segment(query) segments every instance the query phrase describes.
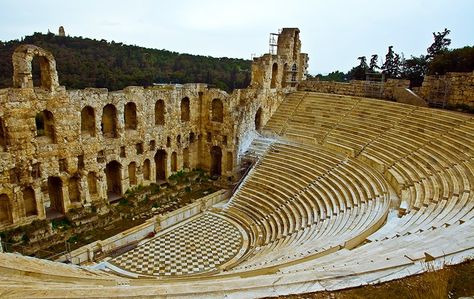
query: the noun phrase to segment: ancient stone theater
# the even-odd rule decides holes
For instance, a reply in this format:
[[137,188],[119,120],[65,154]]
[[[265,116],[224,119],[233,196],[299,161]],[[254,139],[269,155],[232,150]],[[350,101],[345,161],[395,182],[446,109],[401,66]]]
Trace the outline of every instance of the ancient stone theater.
[[[21,227],[38,220],[55,219],[95,204],[113,204],[129,190],[139,185],[164,184],[175,173],[200,168],[223,181],[239,181],[232,190],[222,190],[168,214],[155,216],[143,224],[109,239],[88,245],[68,253],[68,263],[62,258],[52,261],[10,252],[0,253],[0,297],[71,298],[98,297],[177,298],[254,298],[334,290],[392,280],[426,271],[426,262],[458,263],[474,254],[474,119],[471,115],[426,107],[425,92],[413,93],[405,81],[330,83],[306,80],[308,55],[301,52],[300,31],[296,28],[285,28],[270,37],[274,39],[270,53],[253,59],[251,84],[248,88],[235,90],[230,94],[200,83],[179,85],[161,84],[149,87],[131,86],[119,91],[96,88],[69,90],[59,84],[55,59],[51,53],[34,45],[21,45],[13,54],[13,87],[0,90],[0,231]],[[41,73],[40,85],[32,83],[32,58],[38,59]],[[250,165],[246,173],[241,171],[243,164]],[[465,80],[473,86],[473,75]]]

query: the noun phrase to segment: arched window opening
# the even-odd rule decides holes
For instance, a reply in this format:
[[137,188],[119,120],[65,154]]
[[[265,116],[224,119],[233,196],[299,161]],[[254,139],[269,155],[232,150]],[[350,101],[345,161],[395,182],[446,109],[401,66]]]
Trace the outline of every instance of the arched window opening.
[[74,176],[69,179],[68,190],[69,195],[69,199],[71,203],[79,202],[81,201],[80,186],[80,180],[78,176]]
[[7,144],[8,146],[8,141],[6,129],[5,124],[2,118],[0,116],[0,150],[6,150]]
[[107,163],[105,171],[107,180],[107,193],[109,201],[116,201],[122,197],[121,170],[122,167],[120,163],[115,160]]
[[163,100],[158,100],[155,104],[155,125],[165,125],[165,105]]
[[137,184],[136,171],[136,164],[135,162],[131,162],[128,166],[129,184],[131,186],[132,186]]
[[26,217],[35,216],[38,214],[37,210],[37,206],[36,199],[34,191],[31,187],[27,187],[23,189],[23,199],[25,210],[25,215]]
[[190,168],[189,157],[189,150],[188,148],[184,148],[183,151],[183,168],[188,169]]
[[277,77],[278,73],[278,64],[276,63],[274,63],[272,67],[271,82],[270,88],[276,88]]
[[177,142],[177,146],[180,147],[181,145],[181,135],[178,135],[176,140]]
[[181,122],[191,121],[190,120],[190,102],[188,97],[186,97],[181,100],[181,106],[180,104],[181,112]]
[[168,136],[167,139],[166,145],[167,147],[171,147],[171,137]]
[[1,194],[0,197],[0,224],[8,224],[12,222],[11,211],[11,207],[9,197],[5,194]]
[[296,64],[293,64],[292,67],[292,72],[297,72],[297,68]]
[[93,172],[89,172],[87,178],[89,193],[90,197],[91,196],[97,195],[98,190],[97,189],[97,181],[96,174]]
[[94,110],[91,106],[87,106],[82,109],[81,114],[81,134],[85,135],[89,135],[93,137],[95,136],[95,114]]
[[150,160],[148,159],[146,159],[143,164],[143,179],[146,180],[150,180]]
[[221,175],[222,156],[222,152],[220,147],[216,146],[212,146],[210,154],[211,154],[211,164],[210,171],[211,177],[217,177]]
[[212,102],[212,116],[211,120],[213,121],[222,123],[223,121],[223,104],[221,100],[216,98]]
[[189,143],[193,143],[195,140],[195,134],[194,132],[190,132],[189,135]]
[[124,112],[124,119],[125,129],[128,130],[136,130],[137,128],[137,111],[136,104],[132,102],[130,102],[125,105]]
[[155,155],[154,158],[155,162],[156,174],[156,180],[157,182],[161,180],[166,180],[166,166],[167,154],[165,150],[158,150]]
[[256,131],[260,131],[262,126],[262,108],[259,108],[256,113],[255,118],[255,129]]
[[102,120],[101,124],[102,134],[107,138],[116,138],[118,137],[117,126],[117,111],[115,106],[111,104],[107,104],[103,109]]
[[173,172],[177,172],[177,153],[175,152],[173,152],[171,158],[171,171]]
[[39,137],[44,137],[48,138],[51,142],[55,143],[55,135],[54,120],[53,115],[50,111],[46,110],[44,110],[36,114],[35,118],[36,130],[36,136]]
[[62,180],[58,177],[48,177],[48,189],[49,201],[45,199],[44,203],[46,212],[46,216],[48,219],[52,219],[64,216],[63,188]]
[[50,90],[51,86],[50,87],[51,83],[48,79],[49,75],[50,77],[49,70],[49,64],[47,59],[43,56],[34,56],[31,62],[31,71],[33,83],[33,87],[39,87],[41,88]]

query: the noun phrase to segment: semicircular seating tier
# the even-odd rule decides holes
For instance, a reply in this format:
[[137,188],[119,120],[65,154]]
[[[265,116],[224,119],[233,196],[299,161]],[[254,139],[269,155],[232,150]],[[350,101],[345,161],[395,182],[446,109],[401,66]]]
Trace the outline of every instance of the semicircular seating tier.
[[[127,296],[154,297],[162,295],[184,297],[262,297],[345,288],[398,278],[427,270],[423,263],[430,260],[457,264],[474,253],[474,117],[465,114],[371,99],[310,92],[296,92],[288,95],[264,127],[261,137],[254,140],[249,150],[258,160],[231,199],[221,208],[215,208],[199,217],[155,237],[151,244],[157,248],[180,233],[180,239],[203,238],[199,250],[215,247],[217,240],[232,249],[222,258],[220,248],[211,257],[199,258],[193,250],[179,255],[182,260],[190,259],[195,263],[185,275],[155,275],[152,268],[149,275],[133,277],[119,271],[108,272],[54,263],[10,254],[0,254],[0,274],[3,278],[0,294],[28,295],[33,293],[38,297],[67,295],[71,297],[87,296],[93,292],[95,297]],[[133,259],[117,257],[124,263],[133,263]],[[21,273],[29,272],[28,279],[21,281]],[[172,250],[185,250],[181,246],[171,246]],[[150,247],[143,244],[137,250],[145,250]],[[196,227],[204,227],[200,232],[193,231]],[[227,230],[208,229],[218,226]],[[42,277],[48,282],[42,286]]]

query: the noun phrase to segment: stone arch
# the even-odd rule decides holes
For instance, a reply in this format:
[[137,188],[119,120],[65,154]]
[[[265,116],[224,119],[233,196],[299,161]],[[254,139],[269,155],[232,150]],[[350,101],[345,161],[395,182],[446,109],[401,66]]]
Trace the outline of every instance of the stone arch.
[[108,163],[107,163],[105,171],[107,182],[107,193],[109,201],[113,201],[118,199],[122,197],[121,169],[122,167],[120,163],[114,160]]
[[156,101],[155,106],[155,125],[165,125],[165,105],[164,101],[160,99],[161,100]]
[[54,118],[52,113],[48,110],[44,110],[36,114],[35,118],[36,130],[36,136],[39,137],[44,137],[48,138],[51,142],[55,143],[55,133]]
[[77,175],[75,175],[69,178],[68,187],[69,199],[71,203],[81,202],[80,182],[80,177]]
[[136,104],[132,102],[129,102],[125,105],[124,110],[124,119],[125,129],[128,130],[136,130],[137,128],[137,111]]
[[189,157],[189,150],[187,147],[183,149],[183,168],[188,169],[190,168]]
[[26,217],[38,215],[36,198],[35,193],[32,187],[24,187],[22,191],[23,199],[25,210],[25,215]]
[[81,134],[85,135],[89,135],[93,137],[95,136],[95,113],[94,109],[90,106],[85,106],[81,111]]
[[215,99],[213,99],[211,107],[212,109],[212,116],[211,120],[213,121],[222,123],[223,121],[223,104],[221,100],[217,98]]
[[88,185],[89,195],[92,196],[97,195],[98,191],[97,184],[97,178],[95,172],[89,172],[87,177],[87,181]]
[[289,64],[285,63],[282,71],[282,74],[281,87],[284,88],[287,86],[287,81],[288,69],[288,65]]
[[173,150],[171,157],[171,171],[173,172],[177,172],[177,153],[174,151]]
[[8,144],[8,137],[6,127],[3,118],[0,117],[0,150],[6,150],[6,148]]
[[7,194],[0,194],[0,224],[7,224],[12,223],[12,219],[11,210],[12,212],[10,200]]
[[150,180],[151,167],[150,164],[151,164],[149,159],[146,159],[143,164],[143,179],[146,180]]
[[270,88],[276,88],[277,77],[278,73],[278,64],[276,63],[275,62],[272,66],[271,81]]
[[221,166],[222,164],[222,151],[220,147],[218,146],[213,146],[211,149],[210,153],[211,157],[211,163],[210,172],[211,176],[220,176],[222,172]]
[[262,108],[260,107],[257,111],[255,115],[255,119],[254,121],[255,125],[255,129],[256,131],[260,131],[262,127]]
[[107,138],[114,138],[118,137],[117,126],[117,110],[115,106],[111,104],[107,104],[103,109],[101,127],[103,136]]
[[191,121],[190,120],[190,101],[188,97],[186,97],[181,100],[180,108],[181,112],[181,122]]
[[48,51],[33,45],[22,45],[16,48],[12,56],[13,68],[13,86],[16,88],[33,88],[34,86],[33,80],[32,63],[34,57],[38,58],[40,70],[40,87],[52,91],[56,89],[59,85],[58,77],[56,69],[56,63],[53,55]]
[[64,214],[63,187],[63,184],[61,178],[54,176],[50,176],[48,179],[48,188],[49,202],[45,203],[46,210],[46,214],[47,218],[56,218],[59,216],[65,215]]
[[136,163],[134,162],[130,162],[132,163],[129,163],[128,167],[129,185],[132,186],[137,184],[136,172],[137,170]]
[[162,180],[166,180],[166,170],[167,154],[165,150],[161,149],[156,152],[156,153],[154,157],[155,162],[156,174],[156,181]]

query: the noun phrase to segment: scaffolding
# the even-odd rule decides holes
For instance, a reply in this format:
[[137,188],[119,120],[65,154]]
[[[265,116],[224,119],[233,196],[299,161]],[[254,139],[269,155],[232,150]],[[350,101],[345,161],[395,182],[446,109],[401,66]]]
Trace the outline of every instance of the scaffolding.
[[366,97],[375,98],[383,98],[383,92],[384,88],[385,76],[383,73],[373,72],[366,72],[365,91],[364,90],[365,94]]
[[429,106],[433,107],[446,108],[448,100],[448,96],[450,92],[450,85],[448,81],[446,80],[444,76],[442,78],[440,75],[431,87],[429,91],[428,98],[428,102]]
[[279,33],[270,33],[269,42],[269,54],[274,55],[276,55],[277,54],[278,42]]

